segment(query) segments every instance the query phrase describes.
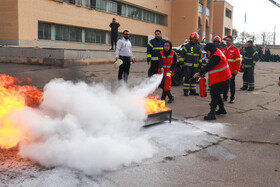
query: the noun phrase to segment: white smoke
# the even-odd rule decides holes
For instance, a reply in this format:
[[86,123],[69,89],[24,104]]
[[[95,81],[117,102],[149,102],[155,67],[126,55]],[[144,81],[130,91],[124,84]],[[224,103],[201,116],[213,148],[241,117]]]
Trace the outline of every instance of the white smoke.
[[12,114],[12,119],[26,132],[20,144],[20,150],[19,154],[23,157],[34,159],[46,167],[64,166],[84,171],[87,174],[96,174],[106,170],[115,170],[124,165],[128,165],[141,162],[144,158],[150,158],[155,153],[156,149],[149,141],[149,137],[140,135],[139,130],[143,125],[146,118],[144,107],[140,104],[144,97],[153,92],[158,87],[163,75],[157,75],[145,80],[140,84],[131,89],[123,85],[114,92],[103,84],[93,84],[89,85],[83,82],[75,83],[58,79],[53,80],[46,85],[44,89],[44,101],[38,109],[26,107],[23,111]]

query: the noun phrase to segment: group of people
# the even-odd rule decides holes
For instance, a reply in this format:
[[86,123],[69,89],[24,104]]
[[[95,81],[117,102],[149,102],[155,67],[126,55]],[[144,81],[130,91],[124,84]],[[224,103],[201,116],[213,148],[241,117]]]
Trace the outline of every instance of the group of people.
[[[223,48],[220,36],[214,37],[213,43],[207,43],[204,49],[207,53],[209,61],[205,66],[202,66],[202,54],[201,47],[198,42],[199,38],[198,33],[194,32],[190,36],[189,42],[183,45],[181,55],[179,60],[180,66],[184,70],[183,96],[195,95],[193,96],[199,95],[196,91],[196,81],[199,76],[203,77],[207,73],[209,74],[210,92],[211,97],[210,108],[210,112],[203,118],[206,120],[215,120],[217,115],[223,114],[227,113],[224,107],[224,102],[226,102],[228,98],[228,93],[230,89],[230,98],[229,103],[234,103],[235,99],[235,78],[239,72],[243,72],[243,86],[239,89],[244,90],[253,91],[255,87],[254,80],[254,68],[258,59],[258,53],[253,47],[253,41],[247,41],[247,47],[242,51],[243,59],[241,64],[241,62],[239,49],[234,46],[232,36],[225,37],[226,44]],[[163,74],[163,78],[160,87],[163,89],[161,99],[165,100],[168,95],[168,102],[171,103],[175,100],[171,93],[171,79],[175,72],[175,69],[177,65],[177,58],[176,54],[172,48],[172,43],[169,41],[162,38],[161,30],[156,30],[154,39],[150,40],[147,46],[147,62],[149,66],[148,75],[150,77],[155,74]],[[125,30],[123,33],[123,37],[116,42],[116,60],[121,59],[123,63],[120,65],[117,79],[127,81],[131,62],[134,63],[134,60],[129,39],[129,31]],[[220,108],[216,111],[217,105]]]

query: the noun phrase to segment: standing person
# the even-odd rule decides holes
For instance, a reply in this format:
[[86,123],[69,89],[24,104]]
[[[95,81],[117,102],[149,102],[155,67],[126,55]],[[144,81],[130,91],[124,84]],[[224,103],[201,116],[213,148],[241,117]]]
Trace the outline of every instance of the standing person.
[[195,79],[191,79],[196,72],[198,71],[198,67],[200,67],[202,63],[201,54],[201,48],[199,44],[197,44],[197,42],[199,38],[199,36],[197,32],[193,32],[190,37],[190,42],[183,46],[182,52],[180,60],[180,64],[181,66],[183,65],[185,77],[183,90],[184,92],[184,96],[188,96],[190,90],[190,95],[198,95],[198,93],[196,93],[196,81]]
[[132,47],[131,43],[129,40],[129,32],[128,30],[124,30],[123,32],[123,36],[122,38],[118,40],[116,48],[116,60],[121,59],[123,63],[124,64],[120,65],[118,75],[118,80],[122,80],[122,77],[126,83],[128,78],[131,63],[130,62],[134,63],[135,61],[133,57],[132,51],[131,47]]
[[172,103],[174,100],[174,98],[171,93],[171,76],[175,75],[174,74],[174,72],[177,62],[177,58],[174,50],[172,50],[172,43],[169,41],[165,41],[164,44],[164,48],[161,52],[160,50],[159,61],[159,74],[163,73],[163,77],[162,81],[161,86],[163,90],[161,100],[165,100],[166,98],[167,95],[169,99],[168,103]]
[[[242,90],[244,90],[253,91],[255,86],[254,79],[254,68],[258,59],[258,53],[253,47],[253,43],[252,41],[248,41],[247,43],[247,47],[243,50],[243,58],[241,67],[243,71],[243,87],[239,88]],[[248,88],[249,86],[249,90]]]
[[111,29],[111,47],[110,51],[111,50],[115,49],[113,48],[114,44],[116,49],[116,45],[118,36],[118,29],[120,26],[120,25],[117,21],[116,23],[116,19],[114,17],[113,19],[109,26]]
[[[226,39],[226,47],[223,48],[222,51],[225,55],[227,59],[230,69],[232,76],[230,80],[230,92],[231,94],[229,103],[234,103],[235,99],[235,78],[238,73],[240,70],[240,54],[239,49],[235,47],[232,43],[233,43],[233,39],[232,36],[227,36]],[[223,100],[226,101],[227,101],[228,95],[227,97],[228,91],[228,89],[223,95]]]
[[221,44],[221,38],[219,36],[215,36],[213,40],[213,42],[216,46],[217,48],[221,50],[223,47],[219,44]]
[[148,65],[151,64],[149,69],[148,72],[148,77],[150,77],[153,75],[158,73],[160,51],[163,50],[163,45],[165,41],[166,40],[162,39],[162,35],[160,30],[156,30],[155,33],[155,38],[151,40],[148,44],[147,49],[147,63]]
[[[203,118],[206,120],[214,120],[216,119],[216,115],[225,114],[227,113],[224,107],[224,104],[220,94],[222,94],[227,90],[228,90],[229,85],[229,81],[232,75],[226,58],[224,54],[218,49],[216,48],[215,44],[211,43],[208,43],[204,48],[207,52],[207,56],[208,56],[210,60],[208,64],[202,69],[192,77],[196,78],[201,75],[205,75],[208,71],[209,77],[209,81],[211,86],[210,93],[211,97],[210,108],[210,112]],[[217,112],[216,109],[217,105],[219,106],[219,110]]]

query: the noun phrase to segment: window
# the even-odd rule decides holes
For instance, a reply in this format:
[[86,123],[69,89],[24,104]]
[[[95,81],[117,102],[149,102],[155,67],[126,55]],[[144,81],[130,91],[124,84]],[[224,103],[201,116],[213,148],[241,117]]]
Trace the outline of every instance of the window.
[[127,15],[128,17],[141,20],[142,18],[142,13],[140,9],[135,7],[129,6],[128,4],[127,9],[128,15]]
[[230,10],[226,8],[226,14],[225,12],[226,16],[226,17],[231,18],[231,14],[232,14],[231,10]]
[[118,14],[118,3],[113,1],[109,1],[108,4],[108,11],[109,13]]
[[105,11],[106,11],[107,4],[107,0],[96,0],[96,5],[95,6],[96,10]]
[[[41,39],[51,40],[51,28],[54,28],[53,33],[54,31],[55,40],[62,41],[82,42],[91,43],[97,43],[108,44],[108,39],[110,35],[110,32],[101,30],[92,29],[77,27],[63,25],[46,23],[42,22],[39,22],[38,27],[38,38]],[[131,35],[130,39],[133,46],[141,46],[146,47],[148,38],[146,36],[132,35]],[[84,42],[82,39],[83,37],[85,40]]]
[[226,36],[231,35],[231,29],[225,28],[225,34]]
[[51,38],[51,24],[45,23],[43,23],[39,22],[38,27],[38,37],[39,39],[43,39],[50,40]]
[[208,8],[206,8],[206,16],[210,17],[210,9]]
[[207,0],[207,8],[210,8],[210,0]]
[[199,6],[199,10],[198,8],[199,13],[203,13],[203,7],[200,3]]
[[202,6],[203,4],[203,0],[199,0],[199,2]]

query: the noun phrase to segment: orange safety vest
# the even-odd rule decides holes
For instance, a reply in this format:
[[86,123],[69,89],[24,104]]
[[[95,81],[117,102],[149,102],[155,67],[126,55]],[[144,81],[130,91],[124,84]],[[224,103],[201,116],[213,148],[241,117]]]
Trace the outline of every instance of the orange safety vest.
[[227,80],[232,77],[232,75],[226,58],[224,54],[218,49],[216,51],[210,58],[212,58],[213,55],[216,55],[220,57],[221,59],[220,63],[217,65],[212,69],[208,72],[209,76],[209,79],[210,85],[213,85]]
[[[170,69],[172,64],[173,64],[173,60],[175,53],[174,49],[173,51],[172,49],[171,52],[169,56],[167,58],[164,54],[164,51],[162,51],[164,50],[160,51],[160,54],[162,58],[163,62],[164,76],[166,76],[166,74],[169,70]],[[161,74],[162,73],[160,69],[159,68],[159,72],[157,73]],[[171,75],[172,77],[174,74],[174,70]]]

